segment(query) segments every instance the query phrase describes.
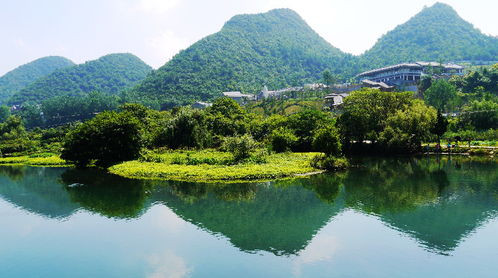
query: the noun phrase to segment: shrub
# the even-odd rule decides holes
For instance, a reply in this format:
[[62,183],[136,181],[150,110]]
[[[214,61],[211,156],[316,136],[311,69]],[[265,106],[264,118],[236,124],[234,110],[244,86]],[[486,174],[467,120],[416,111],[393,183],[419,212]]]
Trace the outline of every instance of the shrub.
[[324,155],[318,155],[313,158],[311,162],[311,166],[314,168],[326,170],[331,171],[346,169],[348,166],[349,168],[349,163],[346,158],[341,157],[337,157]]
[[234,156],[234,160],[237,162],[244,160],[250,157],[255,150],[257,146],[256,142],[251,136],[246,134],[242,136],[236,137],[229,137],[225,138],[223,144],[222,148],[230,153]]
[[273,130],[270,136],[270,141],[273,152],[274,151],[278,153],[289,151],[296,143],[298,139],[290,129],[284,127],[280,127],[274,130]]

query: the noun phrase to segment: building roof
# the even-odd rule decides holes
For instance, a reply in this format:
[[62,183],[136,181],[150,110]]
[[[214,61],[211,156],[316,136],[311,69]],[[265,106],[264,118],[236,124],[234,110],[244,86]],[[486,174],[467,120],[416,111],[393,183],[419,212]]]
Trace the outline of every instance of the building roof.
[[461,66],[454,64],[441,64],[437,62],[417,62],[415,63],[404,63],[390,66],[376,69],[364,72],[359,74],[358,77],[367,76],[381,72],[394,70],[402,68],[421,69],[425,67],[430,67],[428,66],[437,67],[442,66],[447,69],[455,69],[459,70],[465,68]]
[[235,92],[225,92],[221,93],[226,97],[235,98],[241,98],[245,97],[249,98],[253,97],[253,95],[247,94],[242,94],[242,93],[238,91],[233,91]]
[[380,88],[389,89],[393,88],[393,86],[390,86],[383,82],[376,82],[366,79],[361,81],[363,82],[362,83],[367,85]]

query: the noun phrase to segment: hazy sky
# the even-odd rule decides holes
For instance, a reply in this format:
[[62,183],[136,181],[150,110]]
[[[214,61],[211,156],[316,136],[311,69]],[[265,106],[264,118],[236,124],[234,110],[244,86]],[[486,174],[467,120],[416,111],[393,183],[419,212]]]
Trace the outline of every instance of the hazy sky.
[[[0,75],[20,65],[44,56],[57,55],[66,57],[77,63],[95,59],[106,54],[120,52],[128,52],[133,53],[155,68],[161,66],[180,50],[200,39],[219,30],[228,19],[237,14],[265,12],[273,8],[290,8],[296,11],[323,37],[333,45],[349,53],[360,54],[371,47],[381,35],[407,20],[418,12],[426,5],[431,5],[437,1],[427,0],[243,0],[48,0],[0,0]],[[496,16],[498,9],[498,0],[445,0],[444,2],[453,6],[462,17],[472,23],[486,34],[498,35],[498,20]]]

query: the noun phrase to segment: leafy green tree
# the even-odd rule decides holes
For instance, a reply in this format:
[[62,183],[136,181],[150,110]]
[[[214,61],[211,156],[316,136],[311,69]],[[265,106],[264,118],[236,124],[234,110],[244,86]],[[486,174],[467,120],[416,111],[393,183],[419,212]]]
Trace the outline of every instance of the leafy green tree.
[[438,142],[439,144],[440,142],[440,140],[443,134],[447,131],[449,123],[447,119],[443,116],[441,112],[438,109],[437,114],[436,122],[435,124],[431,131],[433,134],[437,136]]
[[413,100],[413,94],[409,92],[398,93],[394,92],[383,92],[379,90],[366,88],[359,91],[352,92],[345,100],[343,108],[344,111],[338,119],[338,125],[344,142],[348,144],[353,141],[362,143],[365,139],[373,142],[377,141],[378,134],[384,130],[386,119],[397,111],[409,105]]
[[155,145],[160,146],[167,146],[174,149],[181,148],[203,148],[211,145],[211,134],[208,129],[206,113],[201,110],[193,109],[189,107],[182,107],[175,112],[160,133],[157,138]]
[[278,127],[280,128],[275,129],[271,132],[270,139],[270,143],[272,147],[272,150],[278,153],[283,152],[290,151],[293,146],[295,145],[298,140],[298,137],[288,128],[282,127]]
[[448,111],[453,108],[453,104],[457,95],[457,89],[454,85],[443,79],[439,79],[434,82],[424,93],[424,98],[428,104],[434,107],[439,110],[444,111]]
[[294,150],[299,151],[312,151],[313,132],[317,129],[334,123],[329,114],[318,110],[307,110],[301,111],[288,117],[288,127],[293,130],[294,134],[298,137],[298,141],[295,146]]
[[141,123],[138,119],[129,113],[119,113],[111,111],[98,114],[96,117],[84,123],[79,125],[68,133],[64,141],[61,156],[62,158],[79,166],[86,166],[93,162],[97,165],[106,167],[118,162],[137,159],[143,144],[142,136],[143,132]]
[[460,121],[463,126],[472,126],[477,130],[481,130],[494,129],[498,128],[498,104],[497,102],[485,100],[481,101],[475,101],[472,102],[468,105],[464,107]]
[[431,133],[436,123],[437,117],[437,113],[434,108],[426,106],[422,101],[416,100],[409,106],[402,110],[398,110],[387,119],[385,128],[379,135],[379,142],[391,152],[411,152],[418,151],[421,145],[422,141],[430,139]]
[[342,148],[339,131],[334,125],[329,125],[319,129],[314,132],[313,141],[313,146],[314,150],[322,152],[327,156],[340,156],[342,152]]
[[0,108],[0,122],[3,122],[8,119],[11,115],[10,109],[9,107],[5,105],[1,105]]
[[337,78],[328,70],[325,70],[322,74],[322,79],[324,83],[325,84],[330,86],[336,83]]

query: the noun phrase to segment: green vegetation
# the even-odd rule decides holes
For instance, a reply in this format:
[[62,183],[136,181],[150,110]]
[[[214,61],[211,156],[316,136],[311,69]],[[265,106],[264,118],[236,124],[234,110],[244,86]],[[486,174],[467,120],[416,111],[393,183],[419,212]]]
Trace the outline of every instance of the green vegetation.
[[62,159],[57,155],[49,153],[43,154],[38,154],[27,156],[5,157],[0,157],[0,165],[19,165],[42,166],[48,166],[52,167],[63,166],[69,166],[70,164],[66,161]]
[[155,103],[163,108],[190,103],[196,100],[209,100],[219,97],[223,91],[241,91],[257,94],[265,84],[271,89],[276,89],[320,81],[325,70],[351,77],[355,71],[350,68],[354,58],[333,47],[309,27],[297,13],[287,9],[277,9],[263,14],[235,16],[225,24],[222,30],[199,41],[177,55],[170,61],[152,74],[139,85],[124,95],[126,101],[139,101],[145,104]]
[[97,91],[114,96],[124,89],[132,87],[145,78],[152,69],[137,57],[131,54],[111,54],[89,62],[68,68],[55,71],[47,76],[40,79],[14,94],[9,101],[10,104],[21,104],[29,101],[39,103],[44,100],[60,96],[84,96],[90,92]]
[[27,64],[18,67],[0,77],[0,103],[4,103],[15,93],[23,89],[38,79],[48,75],[58,70],[76,65],[71,61],[63,57],[51,56],[38,59]]
[[405,23],[397,27],[379,39],[375,46],[360,57],[363,68],[374,68],[399,63],[414,61],[496,61],[498,54],[498,38],[488,36],[483,34],[471,24],[462,19],[451,6],[437,2],[433,7],[426,8]]
[[400,152],[402,153],[419,151],[423,141],[431,138],[431,132],[434,128],[437,120],[437,113],[435,109],[426,105],[420,100],[414,99],[411,92],[396,93],[384,92],[373,89],[365,89],[352,93],[349,97],[345,99],[344,108],[344,113],[339,116],[338,123],[346,149],[351,151],[355,148],[362,148],[367,147],[371,150],[386,152]]
[[[198,181],[211,182],[228,181],[233,182],[247,180],[268,180],[289,177],[319,171],[311,166],[310,162],[317,153],[295,153],[275,154],[267,156],[265,163],[259,163],[250,161],[231,165],[230,161],[236,161],[233,156],[228,153],[210,152],[206,151],[201,153],[180,152],[172,152],[158,156],[162,162],[154,162],[130,161],[115,165],[109,168],[109,172],[125,177],[132,178],[155,179],[162,179],[184,181]],[[204,163],[200,164],[191,162],[196,160]]]

